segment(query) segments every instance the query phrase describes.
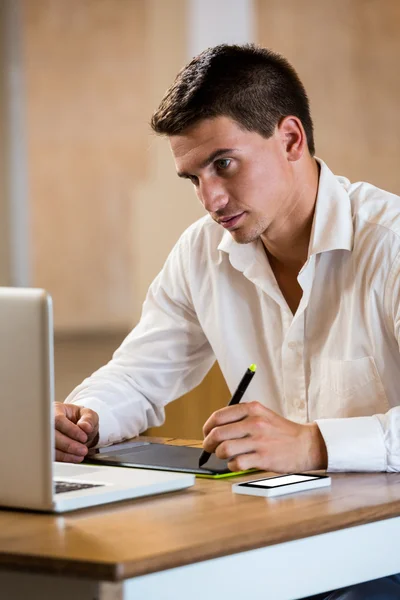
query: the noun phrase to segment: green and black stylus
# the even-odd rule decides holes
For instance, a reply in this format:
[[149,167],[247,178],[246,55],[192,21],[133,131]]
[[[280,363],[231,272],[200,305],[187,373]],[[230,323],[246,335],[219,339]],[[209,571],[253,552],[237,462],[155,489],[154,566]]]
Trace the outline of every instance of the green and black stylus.
[[[256,371],[256,364],[251,364],[245,373],[236,390],[228,404],[228,406],[234,405],[239,403],[243,395],[247,389]],[[204,450],[201,454],[199,460],[199,467],[201,467],[207,462],[210,457],[210,453]]]

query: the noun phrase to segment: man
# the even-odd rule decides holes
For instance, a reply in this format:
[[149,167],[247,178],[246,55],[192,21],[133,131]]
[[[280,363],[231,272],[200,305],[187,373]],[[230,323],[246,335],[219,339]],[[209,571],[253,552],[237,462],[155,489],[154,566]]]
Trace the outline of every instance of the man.
[[[179,176],[190,180],[208,215],[191,226],[181,237],[149,290],[140,323],[128,336],[109,363],[86,380],[56,410],[56,459],[81,462],[89,445],[115,443],[163,422],[165,404],[197,385],[216,359],[232,392],[246,368],[252,361],[258,364],[257,374],[242,403],[216,411],[204,425],[204,448],[222,458],[228,458],[231,470],[254,468],[283,472],[327,468],[332,471],[400,471],[400,410],[396,384],[400,375],[399,333],[400,317],[400,198],[369,185],[334,176],[324,162],[314,157],[313,127],[306,92],[295,71],[284,58],[260,47],[223,45],[204,51],[179,73],[152,119],[153,131],[168,136]],[[394,585],[399,595],[399,583],[387,580],[379,583],[379,593],[391,593],[383,585]]]

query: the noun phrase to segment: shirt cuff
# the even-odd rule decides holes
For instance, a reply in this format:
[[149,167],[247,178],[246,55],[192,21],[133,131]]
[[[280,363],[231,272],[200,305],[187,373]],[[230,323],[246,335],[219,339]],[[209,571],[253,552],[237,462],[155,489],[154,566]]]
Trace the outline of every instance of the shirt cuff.
[[387,465],[386,450],[383,431],[379,421],[374,415],[369,417],[360,417],[316,420],[326,445],[328,457],[328,471],[386,471]]
[[112,444],[118,441],[121,441],[116,434],[120,429],[118,422],[111,412],[108,406],[104,403],[96,398],[92,397],[88,397],[83,400],[73,400],[71,403],[87,408],[91,409],[97,413],[99,417],[99,439],[97,444],[94,448],[104,447]]

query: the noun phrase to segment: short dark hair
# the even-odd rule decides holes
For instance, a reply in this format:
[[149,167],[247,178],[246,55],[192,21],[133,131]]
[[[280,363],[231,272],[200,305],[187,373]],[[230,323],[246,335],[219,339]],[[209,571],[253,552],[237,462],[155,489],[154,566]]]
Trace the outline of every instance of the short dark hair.
[[241,46],[223,44],[204,50],[180,71],[171,87],[166,92],[159,107],[153,115],[151,121],[151,127],[157,133],[167,135],[178,135],[191,126],[204,119],[220,116],[229,116],[246,130],[255,131],[267,138],[272,135],[278,123],[286,116],[292,115],[299,118],[305,130],[309,152],[313,156],[315,152],[312,122],[307,94],[295,70],[283,56],[268,49],[251,44]]

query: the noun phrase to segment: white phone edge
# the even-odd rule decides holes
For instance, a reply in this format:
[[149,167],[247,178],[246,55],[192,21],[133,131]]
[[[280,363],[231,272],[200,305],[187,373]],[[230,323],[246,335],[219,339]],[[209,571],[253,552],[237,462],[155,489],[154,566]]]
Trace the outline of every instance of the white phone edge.
[[270,497],[290,494],[303,491],[325,487],[329,487],[331,484],[331,477],[328,476],[323,478],[289,484],[281,487],[269,488],[256,488],[246,487],[241,484],[246,483],[255,483],[255,482],[268,479],[264,477],[257,480],[251,480],[251,481],[232,484],[232,492],[239,494],[266,497]]

